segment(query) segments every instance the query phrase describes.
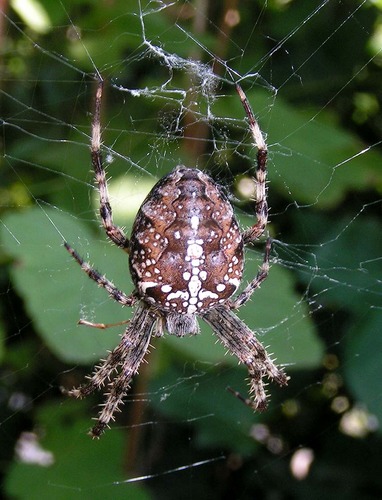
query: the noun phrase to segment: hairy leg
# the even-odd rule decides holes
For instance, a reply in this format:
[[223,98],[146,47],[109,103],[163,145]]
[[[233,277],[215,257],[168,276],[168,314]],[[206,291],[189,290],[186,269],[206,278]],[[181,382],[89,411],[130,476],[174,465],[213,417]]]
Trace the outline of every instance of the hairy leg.
[[239,359],[239,361],[247,366],[250,377],[250,394],[253,400],[253,408],[260,411],[265,410],[267,406],[266,395],[263,380],[264,375],[275,381],[280,385],[287,385],[288,378],[282,369],[278,368],[270,358],[266,350],[250,329],[228,308],[224,306],[219,306],[204,313],[203,318],[212,328],[215,333],[226,348]]
[[[117,347],[108,355],[106,359],[102,361],[100,365],[96,366],[92,375],[87,377],[88,381],[87,383],[71,390],[61,389],[66,395],[77,398],[83,398],[95,391],[103,387],[106,382],[110,379],[113,373],[117,371],[120,365],[124,363],[124,360],[130,356],[131,351],[134,351],[141,341],[141,337],[147,337],[149,341],[153,327],[157,320],[156,314],[150,313],[147,306],[140,304],[137,308]],[[143,326],[145,329],[143,332]]]

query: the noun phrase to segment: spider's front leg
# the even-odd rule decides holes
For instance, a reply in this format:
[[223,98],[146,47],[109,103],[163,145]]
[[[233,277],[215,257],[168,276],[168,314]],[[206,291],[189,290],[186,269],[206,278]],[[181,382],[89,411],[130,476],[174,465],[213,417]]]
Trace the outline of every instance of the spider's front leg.
[[[268,210],[266,180],[267,172],[267,146],[264,138],[244,91],[237,84],[236,88],[249,122],[249,127],[253,140],[253,142],[257,149],[255,176],[256,195],[255,196],[255,213],[257,221],[250,228],[243,232],[242,237],[244,245],[254,243],[265,231],[268,221]],[[240,307],[249,300],[253,293],[268,276],[269,268],[269,262],[271,247],[271,239],[269,237],[266,244],[263,262],[256,276],[236,299],[231,299],[228,306],[232,309],[236,309]]]
[[112,214],[112,210],[109,199],[106,176],[103,164],[101,149],[101,107],[103,91],[103,87],[104,81],[99,79],[95,100],[95,109],[92,123],[91,154],[92,164],[99,189],[100,199],[100,214],[103,226],[107,235],[114,244],[121,248],[129,254],[129,240],[122,229],[114,224]]
[[254,334],[230,309],[225,306],[219,306],[210,310],[203,314],[203,318],[212,328],[215,333],[226,348],[239,359],[239,361],[247,366],[250,377],[250,393],[253,400],[253,407],[257,410],[262,411],[266,409],[267,405],[267,398],[264,387],[263,378],[265,376],[275,381],[280,385],[287,385],[288,378],[282,369],[278,368],[270,358],[264,347]]
[[266,184],[268,151],[266,143],[260,128],[245,94],[241,87],[237,84],[236,89],[248,118],[250,132],[257,150],[255,177],[256,193],[255,197],[256,203],[256,209],[255,209],[257,221],[254,225],[244,232],[243,237],[244,244],[252,243],[256,240],[263,234],[268,222],[268,214],[267,193]]

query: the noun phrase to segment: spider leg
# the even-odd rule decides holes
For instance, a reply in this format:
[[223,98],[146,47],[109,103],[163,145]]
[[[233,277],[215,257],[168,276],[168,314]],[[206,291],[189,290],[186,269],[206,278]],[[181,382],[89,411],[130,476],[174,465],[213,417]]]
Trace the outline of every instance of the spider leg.
[[101,149],[101,122],[100,118],[101,110],[101,105],[103,90],[103,80],[99,79],[95,101],[95,110],[92,124],[91,153],[92,163],[99,189],[100,199],[100,214],[105,231],[111,241],[126,252],[129,253],[129,240],[121,228],[114,224],[112,214],[112,209],[110,204],[105,171],[103,165]]
[[266,395],[263,380],[264,375],[275,381],[280,385],[286,385],[288,381],[288,377],[283,370],[278,368],[270,358],[266,350],[250,329],[229,309],[223,306],[219,306],[208,311],[202,315],[203,319],[210,325],[215,333],[226,348],[239,359],[239,361],[246,365],[248,369],[250,377],[250,394],[253,401],[253,408],[260,411],[265,410],[267,406]]
[[129,384],[132,377],[137,371],[147,350],[153,328],[158,319],[157,315],[152,313],[144,304],[137,307],[134,315],[124,333],[118,346],[111,352],[101,365],[97,366],[92,375],[88,377],[88,383],[69,390],[62,388],[62,392],[69,396],[82,399],[96,390],[101,388],[116,370],[121,366],[120,373],[114,381],[110,382],[111,391],[108,394],[107,402],[102,411],[97,425],[98,431],[91,434],[95,437],[100,435],[112,417],[113,413],[116,409],[129,389]]
[[272,243],[271,238],[268,238],[266,244],[263,261],[258,271],[256,276],[245,288],[235,299],[230,299],[228,302],[229,307],[232,309],[238,309],[250,299],[255,290],[259,288],[263,281],[268,277],[269,269],[269,261]]
[[117,369],[121,361],[123,354],[123,348],[125,345],[124,341],[125,333],[119,345],[112,351],[109,354],[105,360],[101,360],[101,364],[95,367],[95,369],[92,375],[86,377],[89,381],[87,383],[69,390],[65,388],[61,387],[61,392],[68,396],[81,399],[86,397],[96,390],[101,388],[110,377],[113,372]]
[[248,118],[249,126],[254,143],[257,148],[256,169],[255,173],[256,191],[256,206],[255,210],[256,214],[257,222],[243,233],[243,238],[244,244],[251,243],[260,237],[263,233],[267,224],[268,216],[268,209],[266,191],[267,157],[267,146],[259,126],[246,96],[240,85],[236,85],[236,89]]
[[123,399],[130,387],[131,379],[138,371],[140,365],[148,349],[153,330],[158,319],[157,315],[143,305],[131,321],[132,324],[127,328],[129,345],[127,346],[123,345],[124,352],[121,361],[121,369],[119,374],[114,381],[110,382],[110,390],[106,395],[106,401],[102,406],[96,425],[91,429],[90,434],[93,438],[99,438],[109,424],[110,420],[114,420],[113,414],[119,410],[119,405],[123,403]]
[[78,253],[66,242],[64,242],[64,245],[67,250],[91,279],[97,283],[100,287],[104,288],[112,299],[125,306],[131,306],[135,304],[138,298],[133,294],[128,296],[124,293],[115,287],[113,283],[109,281],[106,277],[101,275],[99,272],[94,269],[80,257]]

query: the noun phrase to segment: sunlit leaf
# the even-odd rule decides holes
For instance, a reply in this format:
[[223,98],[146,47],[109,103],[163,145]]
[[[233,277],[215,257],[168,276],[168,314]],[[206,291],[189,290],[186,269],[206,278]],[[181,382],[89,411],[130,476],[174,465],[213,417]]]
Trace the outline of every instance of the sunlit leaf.
[[99,290],[67,253],[62,244],[64,238],[77,248],[78,252],[111,278],[128,293],[132,290],[128,274],[127,256],[117,249],[97,239],[85,225],[75,218],[55,210],[35,208],[11,214],[5,220],[2,229],[2,238],[5,250],[14,260],[11,272],[13,282],[18,292],[25,302],[25,306],[37,329],[49,348],[61,359],[73,363],[89,363],[105,355],[106,350],[116,345],[122,327],[105,331],[77,326],[78,319],[84,319],[95,322],[112,323],[128,319],[130,312],[110,300],[105,290]]

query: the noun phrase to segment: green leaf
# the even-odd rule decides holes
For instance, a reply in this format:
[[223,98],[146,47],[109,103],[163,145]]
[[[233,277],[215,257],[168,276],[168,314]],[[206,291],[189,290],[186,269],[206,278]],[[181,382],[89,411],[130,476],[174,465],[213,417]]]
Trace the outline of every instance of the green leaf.
[[[309,281],[310,290],[318,294],[321,302],[336,308],[346,308],[350,314],[363,316],[368,313],[370,307],[380,307],[380,298],[382,274],[382,263],[381,259],[382,249],[380,222],[376,217],[361,216],[356,219],[352,216],[338,218],[334,221],[321,216],[320,241],[326,242],[312,248],[312,253],[307,247],[307,254],[312,256],[311,269],[315,271],[314,276],[301,276],[305,281]],[[307,214],[298,218],[300,226],[318,229],[318,222],[315,216],[311,217]],[[322,231],[326,232],[322,238]]]
[[24,299],[26,308],[36,327],[47,345],[60,359],[72,363],[89,363],[105,355],[106,350],[115,346],[118,342],[118,330],[110,329],[105,331],[76,326],[80,317],[95,322],[113,323],[127,319],[131,312],[110,300],[105,290],[98,289],[61,245],[64,239],[75,245],[77,250],[85,259],[90,258],[111,280],[118,277],[118,285],[122,287],[126,293],[130,293],[132,288],[128,275],[127,256],[118,249],[96,239],[87,226],[75,218],[53,209],[36,208],[5,216],[1,235],[5,251],[15,260],[11,270],[12,280],[20,295]]

